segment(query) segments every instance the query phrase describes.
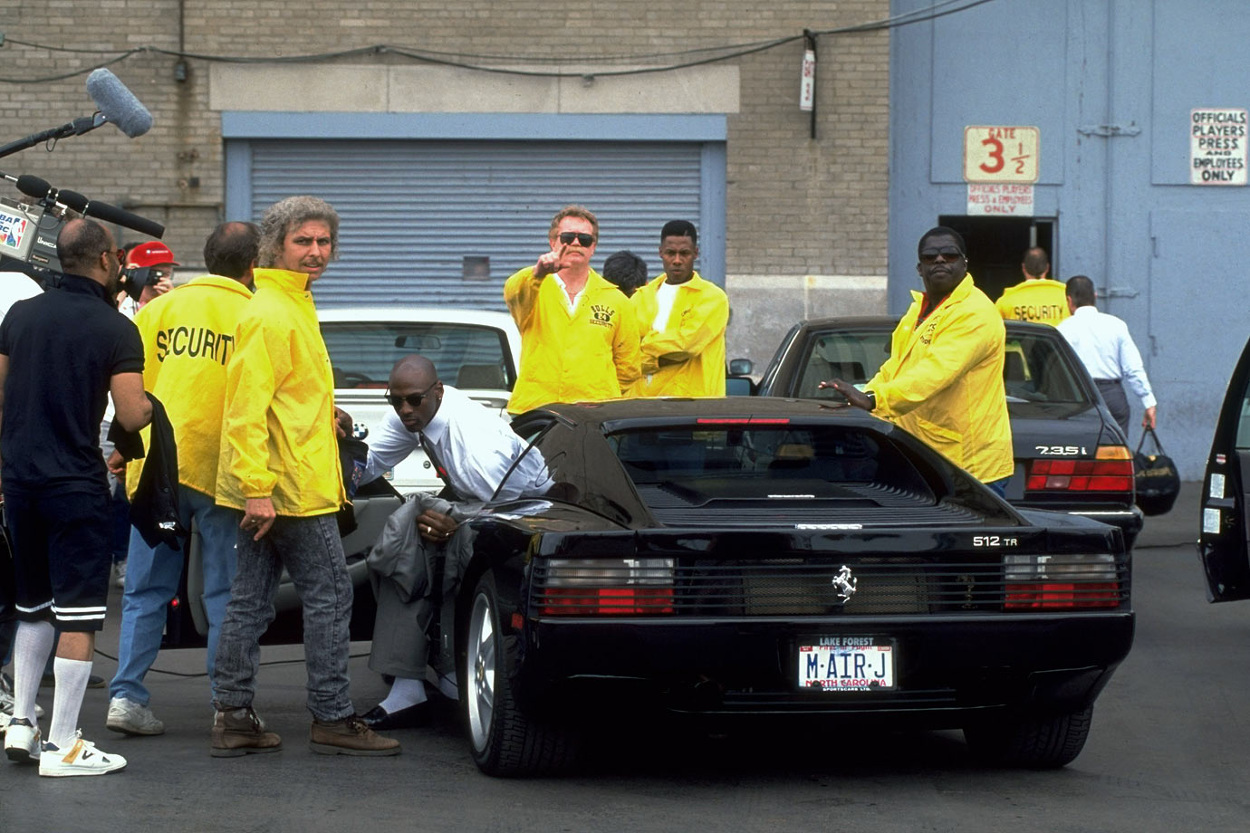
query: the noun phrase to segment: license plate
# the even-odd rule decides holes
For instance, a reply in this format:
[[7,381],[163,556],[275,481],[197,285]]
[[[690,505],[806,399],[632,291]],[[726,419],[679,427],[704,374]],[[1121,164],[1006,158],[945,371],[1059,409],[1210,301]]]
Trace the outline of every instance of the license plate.
[[881,637],[820,636],[801,639],[798,649],[797,687],[833,692],[876,691],[893,689],[895,685],[893,642]]

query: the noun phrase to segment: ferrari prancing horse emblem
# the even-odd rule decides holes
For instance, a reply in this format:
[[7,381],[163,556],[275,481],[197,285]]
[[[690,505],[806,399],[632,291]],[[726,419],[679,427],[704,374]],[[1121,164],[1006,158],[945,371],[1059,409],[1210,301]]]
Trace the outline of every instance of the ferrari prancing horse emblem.
[[845,604],[856,591],[858,579],[852,576],[851,570],[847,565],[842,565],[839,574],[833,578],[831,582],[838,592],[838,597],[841,603]]

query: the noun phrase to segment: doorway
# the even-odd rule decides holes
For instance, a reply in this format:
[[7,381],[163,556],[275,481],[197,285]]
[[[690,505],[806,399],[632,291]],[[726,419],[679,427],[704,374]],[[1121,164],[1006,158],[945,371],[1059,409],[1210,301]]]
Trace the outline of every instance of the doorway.
[[997,300],[1005,288],[1016,284],[1024,279],[1020,267],[1024,252],[1035,245],[1046,250],[1050,258],[1052,279],[1058,272],[1056,266],[1058,260],[1054,245],[1054,220],[1028,217],[995,217],[944,215],[939,217],[939,224],[956,230],[963,236],[967,247],[968,270],[973,276],[975,284],[992,300]]

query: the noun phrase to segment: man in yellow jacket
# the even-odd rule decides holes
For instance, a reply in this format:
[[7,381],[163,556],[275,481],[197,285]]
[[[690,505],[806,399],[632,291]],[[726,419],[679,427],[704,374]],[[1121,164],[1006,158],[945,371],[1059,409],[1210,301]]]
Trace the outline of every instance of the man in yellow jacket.
[[1049,278],[1050,264],[1046,251],[1038,246],[1026,250],[1021,267],[1025,280],[1005,289],[995,305],[1004,320],[1017,320],[1038,322],[1056,326],[1069,316],[1064,284]]
[[216,712],[209,749],[214,757],[232,757],[280,749],[280,737],[267,731],[252,707],[259,659],[259,640],[274,616],[273,600],[285,566],[302,601],[311,749],[322,754],[391,755],[400,753],[399,742],[375,734],[356,714],[348,692],[349,625],[353,595],[335,515],[346,500],[338,451],[331,365],[318,323],[311,288],[338,251],[339,216],[328,203],[312,196],[289,197],[270,207],[262,219],[258,269],[254,273],[256,292],[238,322],[234,352],[227,367],[227,384],[216,502],[243,511],[237,539],[237,567],[219,640],[213,684]]
[[523,338],[518,380],[507,406],[513,415],[552,402],[597,401],[623,396],[640,376],[638,325],[628,298],[589,266],[600,233],[596,216],[583,206],[566,206],[554,216],[549,229],[550,251],[539,257],[535,265],[516,272],[505,282],[504,298]]
[[693,268],[698,255],[697,229],[684,219],[667,222],[661,232],[660,254],[665,272],[638,290],[631,298],[641,332],[642,378],[631,390],[632,397],[675,396],[682,397],[725,396],[725,333],[729,311],[727,295],[721,288],[701,277]]
[[892,334],[891,354],[875,376],[865,384],[863,393],[841,378],[821,384],[839,390],[850,403],[896,423],[1003,495],[1014,468],[1011,434],[1003,378],[1005,327],[993,304],[966,272],[966,250],[962,236],[950,228],[938,227],[926,232],[920,241],[918,270],[926,292],[913,292],[913,303]]
[[[260,231],[253,223],[232,222],[219,225],[207,239],[203,255],[211,274],[198,277],[144,305],[134,319],[144,343],[144,386],[165,405],[178,448],[179,508],[183,528],[195,528],[200,535],[204,605],[208,620],[207,670],[211,682],[218,638],[235,569],[236,532],[241,516],[237,510],[215,505],[227,363],[233,353],[236,324],[249,299]],[[162,735],[165,725],[150,711],[150,693],[142,682],[160,650],[168,604],[177,592],[185,555],[163,543],[152,549],[137,531],[131,530],[118,650],[118,669],[111,683],[107,729],[131,735]],[[144,463],[137,460],[128,467],[127,488],[133,495]],[[115,472],[120,472],[120,454],[115,452],[108,462]]]

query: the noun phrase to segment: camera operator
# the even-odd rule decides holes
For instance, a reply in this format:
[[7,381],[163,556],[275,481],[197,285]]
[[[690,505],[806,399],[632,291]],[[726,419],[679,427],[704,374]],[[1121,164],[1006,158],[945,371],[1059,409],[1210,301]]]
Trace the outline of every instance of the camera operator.
[[174,259],[174,255],[167,245],[159,241],[148,241],[137,245],[130,249],[126,257],[122,285],[127,294],[119,304],[119,310],[129,318],[133,317],[145,304],[173,288],[174,267],[180,265]]

